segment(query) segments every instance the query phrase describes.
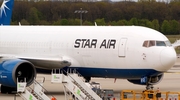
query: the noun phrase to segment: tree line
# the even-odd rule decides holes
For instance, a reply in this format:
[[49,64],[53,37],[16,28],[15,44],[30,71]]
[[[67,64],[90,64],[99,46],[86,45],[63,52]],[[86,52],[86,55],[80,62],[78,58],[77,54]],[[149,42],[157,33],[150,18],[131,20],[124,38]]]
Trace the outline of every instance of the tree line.
[[[157,30],[161,32],[166,35],[169,34],[175,35],[180,34],[180,1],[172,1],[168,3],[167,2],[147,1],[141,1],[135,2],[131,1],[113,2],[80,2],[46,1],[40,1],[36,2],[32,1],[15,1],[12,18],[12,23],[10,24],[18,24],[19,21],[23,25],[80,25],[81,16],[83,21],[82,24],[85,25],[94,25],[94,21],[95,22],[99,25],[110,25],[114,26],[125,25],[136,25],[149,27]],[[82,10],[80,9],[89,11],[86,13],[75,13],[76,10]]]

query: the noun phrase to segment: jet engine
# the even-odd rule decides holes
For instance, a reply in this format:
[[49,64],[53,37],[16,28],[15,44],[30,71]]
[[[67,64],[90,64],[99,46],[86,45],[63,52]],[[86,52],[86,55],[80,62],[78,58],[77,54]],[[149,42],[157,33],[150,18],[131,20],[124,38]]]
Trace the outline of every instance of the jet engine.
[[[16,88],[17,86],[17,77],[19,81],[25,81],[27,82],[27,86],[31,85],[34,80],[34,79],[36,76],[36,70],[33,64],[32,65],[29,61],[18,59],[7,59],[9,60],[5,60],[1,61],[0,66],[0,82],[1,86],[12,87]],[[24,79],[26,80],[23,80]]]

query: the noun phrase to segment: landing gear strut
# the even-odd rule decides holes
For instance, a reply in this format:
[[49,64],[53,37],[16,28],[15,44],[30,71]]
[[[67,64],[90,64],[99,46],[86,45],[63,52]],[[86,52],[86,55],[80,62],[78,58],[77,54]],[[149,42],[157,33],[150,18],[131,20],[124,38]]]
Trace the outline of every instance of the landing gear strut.
[[153,88],[153,85],[149,84],[146,85],[146,90],[151,90],[149,89],[153,90],[154,86]]

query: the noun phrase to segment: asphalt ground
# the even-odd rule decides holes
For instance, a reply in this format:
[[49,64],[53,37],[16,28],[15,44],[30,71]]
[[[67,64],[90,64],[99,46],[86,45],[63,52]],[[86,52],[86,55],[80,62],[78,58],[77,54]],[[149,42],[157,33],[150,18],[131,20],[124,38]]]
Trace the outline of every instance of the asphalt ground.
[[[114,80],[115,79],[109,79],[97,78],[93,78],[92,81],[97,82],[101,84],[101,88],[104,89],[113,89],[114,93],[115,93],[114,95],[116,99],[117,100],[121,99],[120,98],[120,92],[123,90],[130,90],[141,91],[145,90],[145,86],[140,85],[136,85],[131,83],[124,79],[117,79],[115,83]],[[156,85],[154,85],[154,90],[158,89],[159,87],[159,91],[169,91],[180,92],[180,74],[178,73],[165,73],[164,76],[163,80],[158,84]],[[45,81],[44,86],[47,90],[46,94],[51,98],[51,96],[57,97],[55,98],[58,100],[65,100],[64,92],[63,89],[63,85],[61,84],[52,84],[51,81],[51,76],[49,75],[38,74],[38,77],[45,77],[46,80]],[[18,95],[17,94],[15,99],[15,94],[0,94],[0,100],[24,100]]]
[[[116,82],[115,79],[111,79],[107,78],[108,79],[102,78],[92,78],[92,80],[91,81],[100,83],[102,89],[113,89],[116,100],[119,100],[120,98],[120,92],[123,90],[128,90],[141,91],[145,90],[145,87],[147,86],[138,85],[134,85],[136,84],[131,83],[124,79],[116,79]],[[159,91],[165,92],[164,91],[180,92],[180,67],[177,65],[180,65],[180,57],[177,61],[176,66],[171,69],[168,73],[165,73],[163,78],[161,82],[156,85],[154,85],[154,90],[158,89],[159,87]],[[51,96],[57,97],[55,98],[58,100],[65,100],[65,98],[63,86],[62,84],[57,84],[51,83],[51,75],[39,74],[37,76],[38,78],[45,77],[45,82],[43,85],[48,92],[45,93],[51,98]],[[11,94],[1,94],[0,92],[0,100],[23,100],[19,95]]]

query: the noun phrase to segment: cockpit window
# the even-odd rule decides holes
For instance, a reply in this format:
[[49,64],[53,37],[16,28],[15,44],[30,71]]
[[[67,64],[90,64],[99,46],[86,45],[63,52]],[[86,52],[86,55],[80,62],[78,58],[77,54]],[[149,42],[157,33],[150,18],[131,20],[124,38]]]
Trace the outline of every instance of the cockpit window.
[[165,42],[163,41],[156,41],[156,46],[166,46]]
[[172,46],[170,42],[168,41],[160,41],[150,40],[146,40],[145,42],[144,40],[143,47],[147,47],[158,46]]
[[155,46],[155,41],[149,41],[149,47],[154,46]]
[[144,41],[143,46],[144,47],[148,47],[149,43],[149,41]]

